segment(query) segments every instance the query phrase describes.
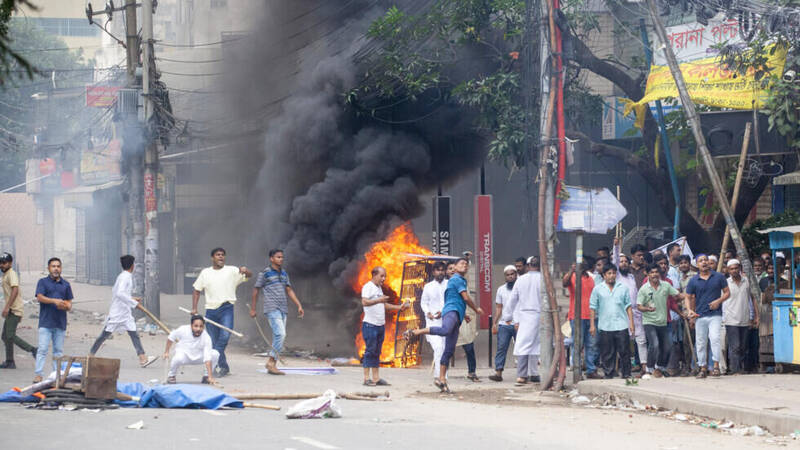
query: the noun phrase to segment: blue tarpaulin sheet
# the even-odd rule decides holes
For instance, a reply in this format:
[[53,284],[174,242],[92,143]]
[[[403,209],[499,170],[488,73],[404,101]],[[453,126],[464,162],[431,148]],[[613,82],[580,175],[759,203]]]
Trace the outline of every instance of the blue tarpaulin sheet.
[[[117,391],[135,397],[139,397],[140,401],[123,401],[117,400],[116,403],[125,407],[170,408],[213,409],[224,407],[243,408],[242,402],[211,386],[187,384],[163,385],[148,387],[140,383],[117,383]],[[23,397],[17,392],[11,390],[0,395],[0,402],[14,402],[37,401],[36,396]]]
[[23,402],[35,402],[39,399],[31,395],[31,396],[24,397],[20,393],[13,390],[8,390],[10,391],[0,394],[0,402],[12,402],[16,403]]
[[154,386],[144,392],[139,403],[140,407],[153,408],[181,408],[204,409],[217,409],[223,407],[243,408],[243,403],[219,390],[209,386],[189,384],[175,384],[173,385],[162,385]]

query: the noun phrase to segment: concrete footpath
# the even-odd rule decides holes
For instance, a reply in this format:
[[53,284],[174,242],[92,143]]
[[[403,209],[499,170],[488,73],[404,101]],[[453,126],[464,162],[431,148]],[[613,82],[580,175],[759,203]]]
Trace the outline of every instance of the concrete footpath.
[[699,380],[692,377],[640,380],[638,385],[628,387],[622,379],[602,380],[585,380],[578,383],[578,391],[584,395],[600,395],[608,393],[622,394],[643,404],[651,405],[680,412],[743,424],[758,425],[778,435],[788,435],[800,429],[800,375],[764,375],[751,375],[729,376]]

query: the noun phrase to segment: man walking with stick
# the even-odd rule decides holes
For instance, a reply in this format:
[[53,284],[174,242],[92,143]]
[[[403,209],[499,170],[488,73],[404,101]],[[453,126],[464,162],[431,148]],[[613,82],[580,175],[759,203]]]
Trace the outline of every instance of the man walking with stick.
[[291,299],[298,309],[298,318],[304,318],[304,310],[291,285],[288,274],[282,268],[285,253],[279,249],[270,249],[269,254],[270,265],[260,273],[253,288],[250,316],[256,319],[256,306],[260,289],[263,294],[264,302],[263,312],[269,323],[273,333],[272,347],[269,352],[266,368],[269,374],[276,375],[284,375],[285,373],[277,368],[277,363],[286,335],[286,324],[288,312],[288,299]]
[[132,310],[140,307],[141,298],[132,297],[133,283],[132,273],[134,269],[135,258],[131,255],[125,255],[120,258],[123,271],[118,276],[112,290],[112,301],[103,331],[98,337],[91,348],[89,355],[94,356],[103,343],[107,339],[116,331],[126,331],[130,338],[139,358],[141,368],[147,367],[158,358],[152,357],[147,357],[141,343],[137,330]]
[[[236,301],[236,287],[247,280],[253,275],[245,266],[239,267],[225,265],[226,251],[222,248],[216,248],[211,251],[212,267],[204,268],[193,285],[192,314],[196,316],[200,293],[204,291],[206,314],[207,318],[219,323],[228,328],[234,328],[234,305]],[[219,353],[218,368],[218,376],[223,377],[230,372],[225,353],[225,349],[231,333],[210,323],[206,327],[214,348]]]

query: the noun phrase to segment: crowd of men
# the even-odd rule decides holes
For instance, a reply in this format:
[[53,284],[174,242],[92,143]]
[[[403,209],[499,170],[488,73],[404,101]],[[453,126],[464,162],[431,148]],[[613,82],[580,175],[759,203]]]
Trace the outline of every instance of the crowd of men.
[[[674,242],[663,251],[648,252],[644,245],[633,245],[625,255],[616,239],[612,249],[604,246],[562,275],[562,286],[570,293],[566,346],[571,349],[571,332],[580,327],[584,343],[581,355],[571,352],[572,367],[581,367],[587,378],[640,377],[696,376],[700,378],[757,371],[759,302],[750,294],[749,282],[734,251],[725,252],[720,273],[715,255],[698,254],[693,260]],[[211,250],[212,265],[202,270],[194,284],[190,323],[170,332],[163,357],[171,362],[167,383],[175,383],[177,371],[184,364],[204,365],[203,383],[213,383],[230,372],[225,352],[234,323],[235,288],[253,276],[249,268],[225,265],[226,253],[221,247]],[[473,341],[477,333],[477,317],[484,313],[471,297],[468,285],[469,252],[462,258],[436,261],[432,268],[432,280],[425,285],[419,301],[426,327],[408,331],[404,337],[410,340],[424,335],[434,354],[434,384],[443,392],[450,392],[447,382],[448,366],[457,346],[464,350],[468,365],[467,379],[479,381]],[[507,353],[513,340],[517,385],[539,382],[539,321],[542,280],[537,256],[519,259],[504,268],[505,283],[497,288],[492,333],[497,336],[497,349],[491,381],[502,382]],[[54,257],[47,262],[48,275],[38,281],[35,294],[39,307],[37,347],[28,343],[15,333],[23,315],[19,278],[12,267],[13,256],[4,252],[0,257],[4,325],[1,332],[7,356],[0,369],[15,369],[14,346],[32,354],[36,361],[34,382],[41,381],[48,353],[52,348],[53,360],[62,355],[68,312],[72,309],[73,293],[69,282],[61,277],[62,261]],[[301,319],[305,312],[283,267],[283,250],[269,250],[269,265],[256,276],[249,313],[257,321],[256,307],[259,297],[263,298],[263,313],[274,334],[265,368],[272,376],[285,374],[276,366],[285,340],[289,299],[294,303]],[[364,314],[361,331],[366,345],[362,361],[365,386],[389,385],[379,374],[387,311],[404,311],[410,304],[393,305],[383,290],[387,270],[375,266],[360,295]],[[113,332],[127,332],[143,368],[158,360],[147,356],[137,333],[133,310],[144,309],[139,298],[133,297],[134,256],[126,255],[120,259],[122,269],[112,289],[110,308],[103,329],[88,353],[94,356]],[[786,258],[779,251],[774,258],[766,251],[752,263],[762,291],[767,291],[777,278],[783,289],[796,274],[786,274]],[[580,312],[576,306],[576,278],[580,276]],[[199,295],[205,295],[205,314],[198,314]]]
[[[211,250],[212,266],[203,269],[193,285],[192,308],[189,323],[169,332],[163,358],[170,362],[167,383],[176,383],[176,374],[182,365],[201,365],[205,368],[202,383],[216,383],[215,376],[222,377],[230,373],[225,352],[234,324],[234,305],[236,301],[236,288],[254,275],[248,268],[225,265],[226,252],[222,247]],[[18,275],[12,267],[13,255],[3,252],[0,256],[0,269],[2,276],[0,299],[3,305],[2,315],[5,319],[1,332],[7,356],[0,369],[15,369],[14,345],[32,354],[36,361],[33,383],[43,381],[46,357],[52,348],[53,371],[57,360],[62,355],[67,326],[67,312],[72,310],[74,296],[70,283],[62,277],[62,261],[55,256],[47,261],[48,276],[38,280],[35,295],[36,300],[39,304],[38,344],[35,348],[15,333],[23,315],[23,300]],[[257,320],[256,307],[259,296],[263,297],[263,313],[273,332],[270,352],[265,365],[268,373],[274,375],[284,375],[276,366],[285,339],[289,299],[296,305],[300,319],[305,313],[291,285],[288,274],[283,270],[283,250],[273,248],[269,253],[269,264],[257,276],[253,289],[250,316]],[[157,357],[147,356],[138,335],[133,312],[136,308],[144,310],[142,299],[133,296],[135,257],[125,254],[120,259],[122,269],[113,287],[110,307],[102,330],[88,353],[93,356],[100,350],[104,342],[116,332],[128,332],[142,368],[156,361]],[[200,294],[205,295],[205,314],[197,314]]]

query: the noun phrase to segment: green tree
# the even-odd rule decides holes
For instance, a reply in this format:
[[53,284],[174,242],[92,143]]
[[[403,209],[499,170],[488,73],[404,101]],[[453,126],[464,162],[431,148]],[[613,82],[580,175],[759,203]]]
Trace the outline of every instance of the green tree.
[[[363,113],[380,118],[390,117],[399,105],[433,98],[458,101],[467,109],[477,112],[476,125],[485,132],[490,158],[503,161],[514,167],[536,160],[523,145],[529,137],[538,142],[538,129],[525,127],[526,114],[535,114],[534,124],[538,124],[538,111],[524,109],[521,100],[526,93],[538,97],[538,81],[525,86],[521,79],[520,65],[526,49],[523,30],[526,2],[521,0],[439,0],[413,15],[394,7],[373,23],[368,35],[380,43],[377,51],[367,52],[370,69],[364,73],[360,85],[348,94],[348,101]],[[582,139],[581,149],[601,158],[609,156],[617,158],[640,175],[652,188],[663,211],[671,211],[675,208],[663,150],[657,165],[653,157],[658,128],[652,114],[647,109],[640,147],[625,148],[594,141],[581,131],[582,126],[600,117],[601,100],[581,82],[582,71],[589,71],[612,82],[623,96],[635,100],[643,98],[645,81],[649,70],[640,47],[632,55],[594,53],[586,43],[594,32],[612,33],[600,29],[597,15],[588,10],[588,2],[577,0],[562,1],[563,14],[556,20],[565,42],[565,111],[568,115],[567,136]],[[682,204],[680,228],[694,248],[711,251],[721,242],[725,224],[720,216],[710,231],[706,231]],[[647,14],[643,8],[632,14],[637,5],[622,4],[617,0],[606,0],[606,4],[627,39],[638,39],[638,18]],[[762,177],[756,185],[742,187],[736,212],[736,219],[742,223],[768,183],[767,177]],[[692,144],[683,115],[671,117],[670,131],[675,135],[683,135],[681,161],[690,166]],[[529,41],[538,49],[538,32]],[[690,168],[681,172],[686,175],[695,172]],[[529,51],[537,60],[541,56]]]
[[8,62],[0,89],[0,181],[0,189],[25,182],[25,160],[34,156],[34,135],[41,132],[46,125],[54,121],[71,128],[77,127],[84,112],[82,95],[76,95],[64,100],[60,100],[55,104],[35,99],[36,94],[46,94],[54,88],[80,87],[92,79],[91,62],[83,62],[81,52],[66,49],[67,45],[63,40],[47,33],[26,18],[13,18],[6,23],[10,48],[15,54],[25,58],[32,71],[17,60]]

